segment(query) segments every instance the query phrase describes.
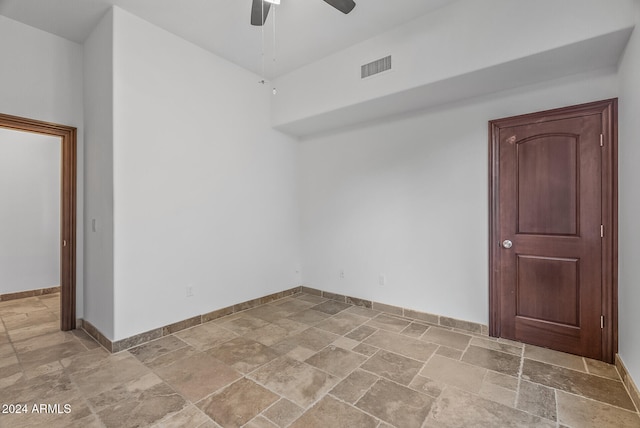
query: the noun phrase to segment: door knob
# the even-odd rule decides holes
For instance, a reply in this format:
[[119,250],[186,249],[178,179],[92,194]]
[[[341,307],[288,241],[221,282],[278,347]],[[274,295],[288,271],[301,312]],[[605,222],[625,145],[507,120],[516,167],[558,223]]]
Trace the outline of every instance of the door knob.
[[502,242],[502,246],[506,249],[510,249],[511,248],[513,244],[511,240],[505,240]]

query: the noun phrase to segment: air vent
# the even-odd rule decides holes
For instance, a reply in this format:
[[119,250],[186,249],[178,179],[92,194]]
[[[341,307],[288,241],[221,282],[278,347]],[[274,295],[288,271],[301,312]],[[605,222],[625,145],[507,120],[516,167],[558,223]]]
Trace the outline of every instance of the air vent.
[[361,66],[361,80],[372,76],[386,71],[391,70],[391,55],[388,56]]

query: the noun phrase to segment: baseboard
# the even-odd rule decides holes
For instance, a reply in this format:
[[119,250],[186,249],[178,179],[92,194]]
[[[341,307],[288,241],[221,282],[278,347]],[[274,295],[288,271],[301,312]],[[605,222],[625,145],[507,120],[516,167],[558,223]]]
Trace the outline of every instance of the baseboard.
[[55,286],[57,287],[52,287],[39,289],[16,292],[12,293],[0,294],[0,302],[31,297],[46,295],[60,292],[60,286]]
[[88,321],[80,319],[77,324],[77,328],[81,328],[107,350],[113,354],[171,334],[195,326],[229,315],[249,309],[302,292],[349,304],[368,308],[393,315],[404,317],[434,325],[487,336],[488,332],[488,326],[481,324],[414,310],[363,299],[324,291],[304,286],[299,286],[280,292],[272,294],[183,320],[114,342],[110,340]]
[[625,386],[627,389],[631,398],[635,405],[637,410],[640,411],[640,391],[637,386],[627,369],[619,355],[620,354],[616,354],[615,361],[615,365]]
[[440,315],[423,312],[407,308],[400,307],[359,298],[324,291],[304,286],[302,286],[302,292],[309,294],[317,295],[328,299],[376,310],[390,314],[425,322],[430,324],[464,331],[487,336],[488,334],[488,326],[483,324],[447,317]]
[[190,318],[116,341],[111,341],[94,326],[86,320],[80,320],[76,328],[81,328],[107,350],[112,353],[116,353],[171,334],[195,326],[238,312],[253,308],[258,306],[296,294],[301,292],[301,287],[299,286],[287,290],[254,299]]

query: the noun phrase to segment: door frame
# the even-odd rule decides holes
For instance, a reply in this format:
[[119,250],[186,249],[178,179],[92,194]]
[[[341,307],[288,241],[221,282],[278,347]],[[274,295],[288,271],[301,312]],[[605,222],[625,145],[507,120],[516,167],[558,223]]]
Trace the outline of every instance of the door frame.
[[77,203],[76,199],[77,179],[77,129],[73,127],[14,116],[0,114],[0,127],[20,131],[52,136],[61,137],[61,155],[60,232],[60,286],[61,290],[60,307],[60,329],[64,331],[75,329],[76,325],[76,211]]
[[544,121],[551,119],[562,119],[591,114],[601,114],[603,139],[602,156],[602,210],[601,215],[605,233],[602,242],[602,314],[605,320],[602,337],[602,359],[612,364],[618,349],[618,158],[617,98],[610,99],[489,121],[489,303],[489,335],[493,337],[501,337],[500,272],[499,265],[501,253],[499,230],[499,185],[500,181],[499,160],[499,133],[501,128]]

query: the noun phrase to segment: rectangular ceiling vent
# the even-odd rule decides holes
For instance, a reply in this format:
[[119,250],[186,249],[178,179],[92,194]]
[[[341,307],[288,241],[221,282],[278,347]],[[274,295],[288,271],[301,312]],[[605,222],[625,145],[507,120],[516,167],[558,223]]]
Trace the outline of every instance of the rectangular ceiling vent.
[[361,66],[361,80],[383,72],[390,70],[392,69],[391,55],[385,57]]

